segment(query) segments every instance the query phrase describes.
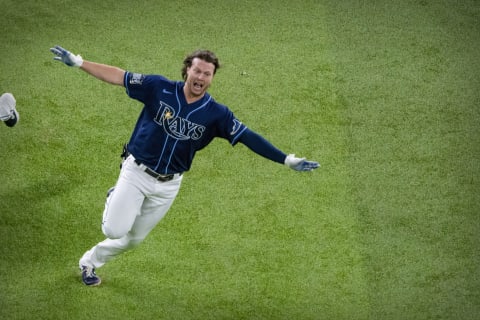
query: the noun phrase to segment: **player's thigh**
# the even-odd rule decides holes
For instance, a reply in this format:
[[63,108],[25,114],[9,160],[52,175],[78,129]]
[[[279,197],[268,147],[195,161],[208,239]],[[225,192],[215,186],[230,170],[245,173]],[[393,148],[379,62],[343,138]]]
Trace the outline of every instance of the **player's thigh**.
[[135,222],[130,232],[130,236],[137,238],[144,238],[158,223],[165,216],[172,205],[178,193],[181,183],[181,178],[176,181],[172,181],[164,184],[161,191],[157,190],[157,193],[146,198],[144,200],[141,207],[141,213],[135,220]]

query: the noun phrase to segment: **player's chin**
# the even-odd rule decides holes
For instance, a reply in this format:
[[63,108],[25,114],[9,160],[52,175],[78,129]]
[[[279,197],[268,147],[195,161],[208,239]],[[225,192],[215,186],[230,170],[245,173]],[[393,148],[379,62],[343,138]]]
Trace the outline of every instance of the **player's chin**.
[[198,97],[203,96],[206,92],[206,87],[202,87],[204,86],[197,88],[198,87],[194,87],[192,91],[193,94]]

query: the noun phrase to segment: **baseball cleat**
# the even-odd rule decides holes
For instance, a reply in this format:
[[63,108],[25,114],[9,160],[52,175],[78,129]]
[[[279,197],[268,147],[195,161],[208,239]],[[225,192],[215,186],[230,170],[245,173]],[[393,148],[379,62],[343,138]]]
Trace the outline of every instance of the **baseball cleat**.
[[85,266],[81,266],[83,283],[88,286],[96,286],[100,284],[101,283],[101,279],[97,276],[95,272],[95,268]]

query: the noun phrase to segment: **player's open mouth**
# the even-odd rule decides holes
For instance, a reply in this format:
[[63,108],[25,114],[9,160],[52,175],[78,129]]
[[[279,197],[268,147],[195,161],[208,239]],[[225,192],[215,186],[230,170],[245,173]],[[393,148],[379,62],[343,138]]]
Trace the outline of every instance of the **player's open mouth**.
[[200,90],[203,88],[203,85],[199,83],[195,82],[194,83],[194,88]]

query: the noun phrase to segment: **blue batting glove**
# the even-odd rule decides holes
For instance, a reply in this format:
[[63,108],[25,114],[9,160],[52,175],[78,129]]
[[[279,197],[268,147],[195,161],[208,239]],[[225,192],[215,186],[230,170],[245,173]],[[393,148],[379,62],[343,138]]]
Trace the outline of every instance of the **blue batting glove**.
[[285,165],[286,165],[292,169],[298,171],[311,171],[319,167],[321,165],[317,162],[312,161],[308,161],[304,158],[298,158],[293,154],[291,154],[286,157],[285,161]]
[[54,60],[57,60],[62,62],[69,66],[76,67],[80,67],[83,63],[83,58],[79,55],[74,55],[74,54],[58,45],[53,48],[50,48],[50,51],[54,54],[55,54]]

